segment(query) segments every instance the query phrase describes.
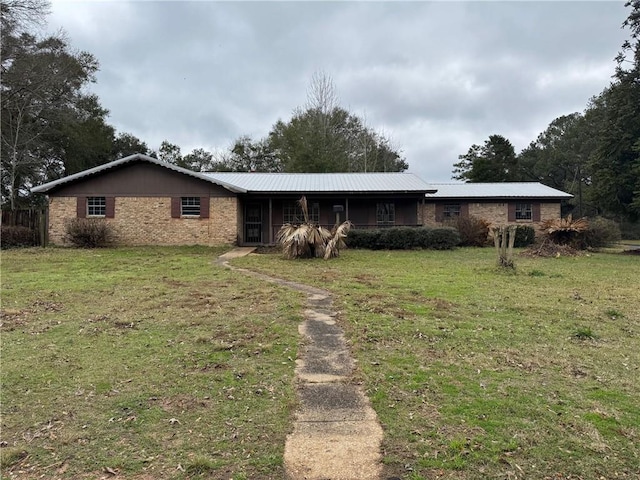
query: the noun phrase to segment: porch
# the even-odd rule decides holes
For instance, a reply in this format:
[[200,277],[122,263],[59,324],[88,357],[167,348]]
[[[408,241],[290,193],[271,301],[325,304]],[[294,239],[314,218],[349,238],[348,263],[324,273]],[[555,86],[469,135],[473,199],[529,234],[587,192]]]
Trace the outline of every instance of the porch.
[[[418,207],[421,201],[421,197],[399,199],[396,195],[363,197],[313,196],[307,197],[309,220],[328,229],[349,219],[356,229],[381,228],[395,226],[420,226]],[[305,220],[298,202],[300,196],[275,196],[263,197],[248,196],[239,198],[238,221],[238,246],[274,245],[278,230],[286,223],[301,223]]]

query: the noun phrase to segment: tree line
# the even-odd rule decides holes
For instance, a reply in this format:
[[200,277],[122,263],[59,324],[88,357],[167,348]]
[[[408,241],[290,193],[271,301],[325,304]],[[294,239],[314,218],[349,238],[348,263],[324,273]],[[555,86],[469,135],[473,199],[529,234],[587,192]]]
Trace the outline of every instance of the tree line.
[[[96,96],[86,92],[86,87],[94,81],[99,67],[97,59],[88,52],[75,52],[64,34],[41,35],[49,9],[49,0],[3,0],[0,4],[1,28],[1,120],[2,207],[12,209],[30,206],[39,199],[29,195],[31,187],[136,153],[142,153],[196,171],[321,172],[405,171],[409,166],[399,150],[388,137],[370,128],[363,119],[340,106],[334,84],[328,75],[318,71],[311,79],[305,104],[295,110],[288,121],[278,120],[264,138],[255,140],[245,135],[238,138],[228,150],[211,152],[199,147],[184,155],[179,147],[165,139],[156,151],[131,133],[118,131],[106,121],[109,113]],[[610,85],[590,101],[584,112],[564,115],[556,119],[527,147],[518,154],[507,138],[493,134],[481,145],[473,145],[454,165],[454,178],[471,182],[537,181],[575,195],[569,208],[579,215],[606,214],[637,221],[640,212],[640,0],[630,0],[626,4],[632,11],[622,25],[632,33],[616,58],[615,75]]]
[[136,153],[141,153],[196,171],[326,172],[387,171],[404,171],[409,165],[387,137],[372,130],[357,116],[339,106],[333,83],[329,76],[320,72],[312,77],[306,106],[296,110],[289,121],[278,120],[265,138],[257,140],[241,135],[227,151],[213,153],[199,147],[184,155],[179,146],[164,140],[157,151],[129,132],[119,132],[107,122],[108,110],[101,106],[97,96],[86,92],[86,87],[95,81],[99,63],[91,53],[74,51],[64,33],[41,35],[50,7],[49,0],[3,0],[0,7],[2,33],[1,42],[1,117],[2,207],[12,209],[29,207],[40,199],[29,194],[31,187]]
[[601,93],[591,99],[584,111],[564,115],[554,119],[540,135],[518,154],[508,139],[500,135],[492,135],[481,145],[472,145],[466,153],[459,156],[459,162],[454,164],[453,178],[470,182],[534,181],[571,193],[574,197],[567,206],[567,210],[576,216],[608,215],[627,221],[637,221],[640,217],[640,0],[630,0],[625,5],[632,10],[622,26],[630,30],[630,39],[624,42],[615,60],[616,66],[612,81]]

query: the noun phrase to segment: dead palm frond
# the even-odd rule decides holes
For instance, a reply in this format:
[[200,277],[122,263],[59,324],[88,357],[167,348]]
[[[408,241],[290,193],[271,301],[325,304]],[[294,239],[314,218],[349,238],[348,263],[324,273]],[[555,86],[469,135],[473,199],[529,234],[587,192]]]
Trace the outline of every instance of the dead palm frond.
[[341,224],[335,226],[327,243],[324,255],[325,259],[333,258],[339,256],[339,249],[346,248],[346,244],[344,240],[347,236],[348,232],[352,226],[351,222],[347,220]]
[[551,234],[562,231],[567,232],[573,232],[578,233],[586,231],[589,227],[588,219],[582,218],[575,220],[572,219],[572,215],[569,215],[565,218],[553,219],[544,221],[541,226],[547,234]]
[[585,218],[574,220],[570,214],[565,218],[553,219],[545,221],[541,225],[542,229],[549,239],[558,244],[563,245],[569,244],[576,241],[578,236],[589,229],[589,221]]
[[299,224],[294,224],[288,223],[283,225],[278,232],[276,236],[276,240],[282,247],[284,256],[289,259],[318,257],[326,259],[336,257],[339,253],[339,249],[345,247],[344,239],[351,225],[350,221],[347,221],[330,231],[319,225],[310,222],[308,212],[308,207],[306,198],[304,196],[298,201],[304,217],[304,222]]

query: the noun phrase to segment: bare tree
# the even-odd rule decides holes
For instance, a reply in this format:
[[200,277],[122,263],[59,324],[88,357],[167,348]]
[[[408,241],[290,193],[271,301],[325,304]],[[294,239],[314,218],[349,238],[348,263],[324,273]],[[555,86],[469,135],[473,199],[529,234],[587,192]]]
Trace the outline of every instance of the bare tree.
[[315,110],[328,117],[334,109],[338,107],[339,103],[339,99],[336,90],[335,85],[331,77],[323,71],[317,71],[313,73],[307,92],[307,102],[305,106],[305,110]]
[[13,30],[20,30],[22,31],[29,30],[35,27],[43,27],[46,22],[46,17],[50,12],[50,0],[3,0],[0,4],[0,16],[3,32],[3,43],[5,38],[6,29]]

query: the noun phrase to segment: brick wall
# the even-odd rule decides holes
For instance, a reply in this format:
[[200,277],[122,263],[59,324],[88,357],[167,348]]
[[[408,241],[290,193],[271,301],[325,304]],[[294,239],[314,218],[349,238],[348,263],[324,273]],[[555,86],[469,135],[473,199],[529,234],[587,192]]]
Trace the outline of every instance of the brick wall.
[[[478,218],[486,220],[496,225],[501,225],[508,224],[508,202],[499,202],[493,203],[485,202],[479,203],[469,202],[469,215]],[[560,202],[553,202],[549,203],[540,203],[540,222],[547,220],[560,218],[561,215]],[[422,208],[423,224],[429,226],[437,226],[442,224],[436,221],[436,212],[435,203],[431,202],[426,202]],[[523,224],[528,224],[538,228],[540,224],[537,222],[518,221],[512,223]]]
[[77,202],[75,197],[50,197],[49,202],[49,212],[48,216],[49,220],[48,230],[49,240],[49,244],[60,245],[64,245],[65,228],[65,224],[68,220],[77,217]]
[[[237,224],[238,220],[237,201],[236,197],[210,197],[210,219],[192,218],[171,218],[171,197],[115,197],[115,218],[103,220],[112,224],[116,235],[116,243],[122,245],[209,245],[234,244],[237,240]],[[76,217],[77,197],[51,197],[49,208],[49,242],[60,246],[65,244],[64,235],[65,222]]]

